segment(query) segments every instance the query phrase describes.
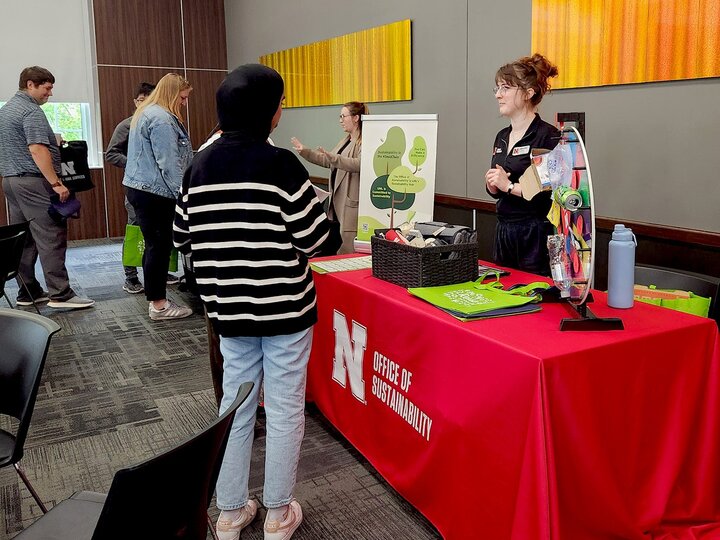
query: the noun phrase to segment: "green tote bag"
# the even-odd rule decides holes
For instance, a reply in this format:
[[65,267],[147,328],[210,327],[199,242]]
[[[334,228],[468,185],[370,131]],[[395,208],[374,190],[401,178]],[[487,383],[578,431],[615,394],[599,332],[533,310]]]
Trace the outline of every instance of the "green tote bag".
[[[141,267],[143,254],[145,249],[145,242],[140,227],[136,225],[126,225],[126,229],[123,247],[122,262],[124,266],[135,267]],[[169,272],[175,272],[178,270],[178,254],[177,250],[173,248],[170,255],[169,266]]]

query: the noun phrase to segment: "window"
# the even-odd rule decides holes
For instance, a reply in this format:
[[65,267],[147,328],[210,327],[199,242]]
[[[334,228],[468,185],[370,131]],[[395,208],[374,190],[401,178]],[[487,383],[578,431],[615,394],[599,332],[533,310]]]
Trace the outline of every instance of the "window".
[[64,139],[68,141],[77,140],[87,140],[83,130],[82,111],[83,105],[87,106],[87,104],[73,103],[57,103],[47,102],[42,108],[54,132],[62,134]]
[[[45,114],[53,131],[57,133],[61,133],[64,139],[68,141],[77,140],[84,140],[88,142],[89,147],[88,158],[91,166],[96,165],[93,161],[96,154],[93,150],[94,140],[91,126],[90,113],[90,107],[88,103],[62,103],[48,102],[41,107]],[[1,108],[6,102],[0,102]]]

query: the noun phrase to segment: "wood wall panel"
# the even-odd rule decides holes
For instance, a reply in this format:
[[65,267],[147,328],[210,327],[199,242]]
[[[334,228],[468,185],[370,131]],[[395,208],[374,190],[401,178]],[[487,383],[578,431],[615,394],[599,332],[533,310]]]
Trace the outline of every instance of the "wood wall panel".
[[122,184],[124,169],[119,168],[105,162],[105,179],[106,199],[108,218],[108,236],[113,237],[124,236],[127,222],[127,212],[124,205],[125,194]]
[[81,203],[80,219],[74,219],[68,220],[68,240],[80,240],[107,237],[107,231],[105,217],[105,195],[104,188],[103,169],[91,169],[92,180],[95,185],[94,189],[76,194]]
[[107,148],[114,129],[118,123],[132,114],[135,109],[133,101],[138,85],[142,82],[156,83],[163,76],[170,71],[166,69],[117,67],[98,66],[98,81],[101,110],[102,134],[102,145],[103,151]]
[[[151,2],[134,0],[93,0],[102,137],[102,149],[106,149],[115,126],[134,112],[133,95],[139,83],[145,81],[155,83],[165,74],[172,71],[182,74],[188,78],[193,88],[185,119],[195,148],[199,147],[216,123],[215,91],[227,72],[226,37],[224,10],[224,0],[155,0]],[[107,226],[105,234],[114,237],[123,235],[127,221],[122,184],[123,171],[105,162],[105,191]],[[86,227],[77,235],[82,235],[91,229]],[[185,53],[183,57],[183,36]]]
[[216,71],[194,71],[188,71],[188,78],[193,88],[188,105],[189,124],[191,141],[195,150],[204,142],[217,123],[216,105],[215,94],[218,87],[225,77],[227,73]]
[[224,8],[224,0],[183,0],[183,18],[185,38],[185,53],[187,68],[214,69],[227,70],[226,35]]
[[181,69],[183,65],[183,50],[180,5],[179,0],[93,0],[97,57],[97,64],[168,67]]

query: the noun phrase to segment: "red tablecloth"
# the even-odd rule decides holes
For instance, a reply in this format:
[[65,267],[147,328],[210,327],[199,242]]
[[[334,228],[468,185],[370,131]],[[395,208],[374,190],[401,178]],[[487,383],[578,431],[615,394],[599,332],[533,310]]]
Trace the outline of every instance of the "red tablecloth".
[[[720,538],[720,347],[715,322],[642,303],[627,311],[608,308],[603,293],[597,293],[591,307],[597,316],[621,316],[626,330],[606,332],[559,332],[560,319],[570,316],[565,305],[548,304],[538,313],[464,323],[409,295],[404,289],[372,277],[369,270],[315,275],[319,313],[309,370],[308,393],[322,412],[398,491],[436,526],[446,539],[561,539]],[[515,271],[502,282],[528,282],[538,278]]]

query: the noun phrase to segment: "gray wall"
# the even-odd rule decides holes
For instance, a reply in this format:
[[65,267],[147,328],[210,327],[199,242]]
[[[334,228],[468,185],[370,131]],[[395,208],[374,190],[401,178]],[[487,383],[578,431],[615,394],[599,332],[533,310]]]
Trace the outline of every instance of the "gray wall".
[[[437,193],[488,200],[483,184],[494,134],[507,123],[499,114],[491,90],[498,66],[530,52],[531,0],[478,1],[474,0],[408,0],[349,2],[307,0],[292,2],[285,0],[225,0],[229,67],[257,61],[260,55],[404,19],[413,20],[413,101],[371,104],[371,113],[439,113]],[[720,233],[720,174],[716,159],[720,137],[720,79],[699,80],[559,91],[546,96],[539,113],[551,123],[556,112],[586,112],[586,137],[595,190],[596,212],[603,216]],[[290,147],[289,137],[296,136],[309,146],[331,147],[343,136],[338,124],[339,107],[287,109],[272,139],[280,146]],[[328,176],[325,170],[307,165],[312,175]]]

